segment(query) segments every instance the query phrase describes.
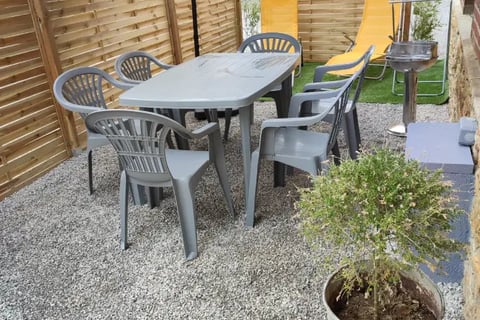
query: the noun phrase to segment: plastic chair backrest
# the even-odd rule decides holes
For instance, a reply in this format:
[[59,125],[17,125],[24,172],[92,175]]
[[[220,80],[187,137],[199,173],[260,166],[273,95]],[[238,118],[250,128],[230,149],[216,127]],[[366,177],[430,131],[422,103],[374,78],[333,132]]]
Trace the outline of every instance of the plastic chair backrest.
[[359,58],[352,62],[340,64],[330,65],[321,65],[316,67],[314,73],[313,82],[320,82],[324,81],[324,76],[331,71],[347,70],[348,69],[354,68],[358,71],[362,67],[366,69],[366,67],[370,61],[370,59],[373,54],[375,50],[375,46],[371,45]]
[[[359,63],[361,66],[357,76],[357,81],[355,85],[354,93],[350,100],[351,105],[349,110],[350,110],[354,109],[357,101],[358,101],[365,76],[366,71],[370,61],[371,56],[372,56],[375,49],[375,46],[371,45],[368,49],[359,59]],[[348,64],[345,68],[349,68]]]
[[157,66],[162,69],[168,69],[172,67],[172,65],[166,64],[161,61],[152,55],[146,52],[142,51],[131,51],[119,56],[115,62],[115,69],[120,78],[125,82],[137,84],[143,81],[147,80],[151,78],[153,73],[152,70],[152,64]]
[[[347,79],[341,87],[335,90],[337,94],[332,102],[334,104],[329,111],[329,114],[333,115],[333,117],[329,122],[331,123],[327,147],[327,152],[333,149],[333,148],[337,142],[338,132],[339,132],[346,108],[348,104],[350,95],[351,89],[356,80],[360,77],[363,71],[363,68],[354,73],[352,76]],[[321,104],[323,98],[324,99],[329,100],[328,97],[321,97],[317,101],[311,100],[306,102],[310,103],[314,103]],[[294,99],[298,94],[292,97],[292,102],[290,108],[298,109],[299,107],[293,106],[299,103]],[[332,93],[328,91],[320,91],[319,93],[327,94],[327,95]]]
[[[346,79],[341,81],[342,83],[341,87],[330,90],[324,90],[309,92],[298,93],[292,96],[289,108],[289,119],[291,118],[298,117],[302,112],[302,107],[309,104],[315,104],[322,105],[322,101],[328,101],[331,106],[327,111],[324,107],[321,113],[317,113],[309,117],[305,117],[305,121],[311,121],[308,119],[316,119],[317,122],[322,121],[327,114],[333,114],[333,118],[329,122],[331,123],[327,147],[327,151],[332,150],[337,140],[338,133],[341,127],[341,123],[348,103],[351,90],[353,84],[362,75],[362,68]],[[311,125],[312,123],[305,122],[304,124],[298,124],[299,126],[304,125]],[[301,116],[298,121],[301,122]]]
[[332,150],[334,146],[337,142],[338,133],[341,127],[342,120],[349,100],[350,91],[354,82],[361,75],[361,70],[357,71],[341,89],[342,91],[340,95],[334,105],[332,126],[331,126],[329,138],[327,148],[327,150]]
[[240,52],[286,52],[284,53],[292,52],[301,53],[301,46],[299,42],[293,37],[287,34],[276,32],[268,32],[254,35],[244,40],[238,50]]
[[92,113],[86,118],[86,124],[88,128],[106,136],[118,154],[121,166],[127,173],[131,177],[144,181],[166,182],[171,180],[170,173],[166,159],[166,147],[167,139],[171,130],[179,134],[185,138],[190,138],[190,134],[188,130],[175,121],[165,116],[145,111],[129,110],[118,110],[105,110]]
[[64,108],[73,112],[78,112],[84,119],[89,112],[107,108],[107,103],[103,92],[113,86],[125,90],[131,88],[131,85],[116,80],[104,71],[94,67],[77,67],[64,72],[56,79],[53,88],[54,94],[57,100]]
[[367,50],[364,55],[359,58],[363,61],[363,65],[358,75],[357,76],[358,81],[357,81],[354,94],[352,98],[351,97],[352,104],[351,109],[355,108],[355,105],[360,95],[363,82],[365,78],[365,74],[370,61],[370,59],[373,54],[375,49],[375,45],[371,45]]

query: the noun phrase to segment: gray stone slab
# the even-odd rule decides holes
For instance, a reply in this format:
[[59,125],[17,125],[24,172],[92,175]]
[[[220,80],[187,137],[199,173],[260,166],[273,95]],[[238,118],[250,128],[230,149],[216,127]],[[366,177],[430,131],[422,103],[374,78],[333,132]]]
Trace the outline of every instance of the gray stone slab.
[[430,169],[443,169],[444,173],[467,174],[473,174],[474,166],[470,148],[471,147],[458,144],[459,123],[426,122],[410,123],[408,128],[405,151],[408,158],[416,159]]
[[[445,179],[451,181],[459,202],[459,206],[464,209],[465,213],[452,222],[452,230],[449,237],[461,242],[468,243],[470,236],[470,230],[468,214],[471,210],[472,201],[474,192],[474,165],[471,153],[470,147],[458,144],[459,123],[421,122],[409,124],[408,129],[405,151],[408,158],[417,160],[430,169],[443,169]],[[441,262],[441,269],[434,272],[430,270],[425,266],[422,266],[423,271],[436,282],[452,283],[451,282],[461,283],[463,277],[465,256],[459,253],[453,253],[448,256],[448,260]]]
[[[474,193],[474,175],[458,174],[449,174],[445,174],[445,179],[452,182],[455,193],[458,198],[458,204],[465,212],[452,222],[452,230],[449,236],[459,242],[468,243],[470,236],[469,214],[471,211],[472,201]],[[447,260],[440,263],[441,269],[434,272],[430,270],[426,266],[422,266],[422,270],[433,280],[436,282],[453,283],[451,282],[461,283],[464,275],[464,265],[465,255],[458,253],[450,253]]]

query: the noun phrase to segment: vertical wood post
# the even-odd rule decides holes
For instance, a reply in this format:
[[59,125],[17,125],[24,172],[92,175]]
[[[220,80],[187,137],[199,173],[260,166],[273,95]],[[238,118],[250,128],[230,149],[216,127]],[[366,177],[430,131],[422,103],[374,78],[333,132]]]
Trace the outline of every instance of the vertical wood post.
[[243,28],[242,13],[241,0],[235,0],[235,6],[236,24],[237,28],[236,33],[237,49],[240,46],[243,41]]
[[[50,89],[52,88],[55,80],[62,70],[60,62],[53,37],[53,33],[49,24],[47,10],[43,1],[39,0],[27,0],[29,7],[36,36],[39,46],[47,77]],[[56,111],[60,129],[64,138],[64,142],[66,146],[67,151],[71,156],[71,146],[78,146],[79,144],[77,131],[72,113],[62,108],[53,96],[53,90],[52,93],[52,98]]]
[[404,18],[402,30],[403,30],[403,32],[401,40],[404,41],[408,41],[409,39],[410,28],[411,20],[411,13],[412,5],[409,1],[409,3],[404,3],[403,14]]
[[174,0],[165,0],[165,4],[167,13],[167,18],[169,26],[169,30],[170,36],[173,55],[173,64],[179,64],[183,62],[182,48],[181,45],[176,13],[175,2]]

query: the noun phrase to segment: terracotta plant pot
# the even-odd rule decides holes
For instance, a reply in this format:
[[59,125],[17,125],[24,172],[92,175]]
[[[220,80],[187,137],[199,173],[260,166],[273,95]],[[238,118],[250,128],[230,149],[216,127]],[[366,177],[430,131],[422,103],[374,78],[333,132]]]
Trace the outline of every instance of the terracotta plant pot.
[[[437,320],[441,320],[443,318],[445,307],[444,299],[437,286],[429,277],[420,270],[401,271],[402,283],[403,287],[407,289],[410,293],[433,313]],[[341,290],[343,281],[338,275],[342,271],[340,269],[330,275],[324,286],[323,295],[323,303],[326,309],[328,320],[349,320],[337,317],[334,311],[336,306],[338,309],[338,303],[336,302],[336,298]]]

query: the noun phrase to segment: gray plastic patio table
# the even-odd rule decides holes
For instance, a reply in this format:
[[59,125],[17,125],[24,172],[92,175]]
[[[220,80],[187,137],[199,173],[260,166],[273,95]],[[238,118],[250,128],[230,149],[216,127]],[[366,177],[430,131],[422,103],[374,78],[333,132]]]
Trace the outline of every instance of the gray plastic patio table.
[[[247,192],[251,153],[250,146],[250,122],[253,103],[276,86],[282,84],[283,97],[278,116],[283,117],[287,116],[292,87],[292,73],[298,63],[300,55],[296,53],[213,53],[200,56],[169,69],[121,94],[119,98],[120,105],[155,108],[188,109],[196,109],[239,108],[239,115],[242,140],[242,150],[244,173],[245,192]],[[283,185],[283,168],[277,168],[275,178],[275,185]]]

